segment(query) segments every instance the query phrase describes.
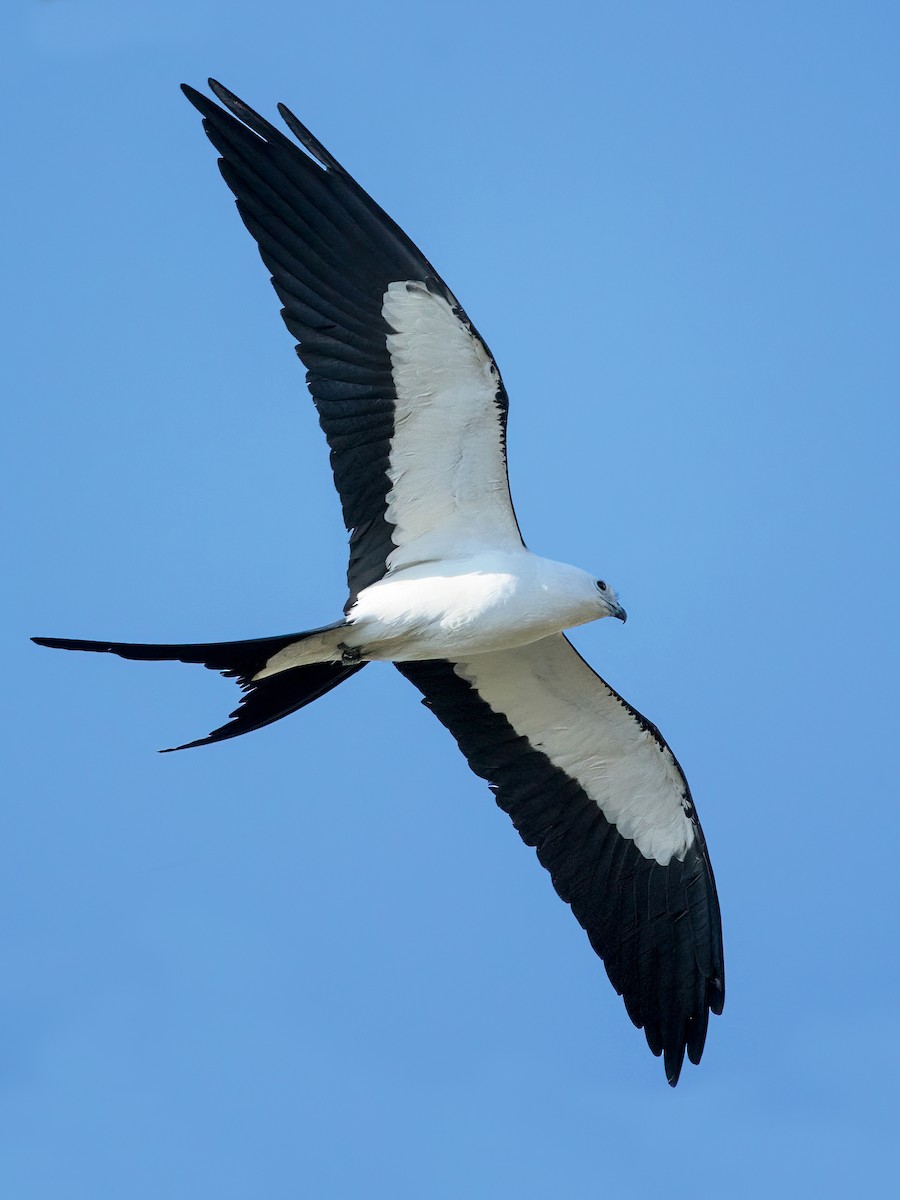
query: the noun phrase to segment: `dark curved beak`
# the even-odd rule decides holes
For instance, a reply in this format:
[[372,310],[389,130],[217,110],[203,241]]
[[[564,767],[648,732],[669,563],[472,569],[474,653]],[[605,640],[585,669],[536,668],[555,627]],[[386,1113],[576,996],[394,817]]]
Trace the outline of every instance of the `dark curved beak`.
[[610,615],[620,620],[624,623],[627,619],[627,614],[623,607],[616,603],[609,604],[610,611]]

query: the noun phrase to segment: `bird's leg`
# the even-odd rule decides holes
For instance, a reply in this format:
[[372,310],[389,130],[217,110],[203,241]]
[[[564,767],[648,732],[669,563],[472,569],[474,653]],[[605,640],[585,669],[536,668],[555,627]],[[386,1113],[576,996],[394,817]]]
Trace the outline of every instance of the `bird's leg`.
[[362,659],[362,655],[360,649],[356,647],[351,647],[343,643],[339,643],[337,648],[341,653],[341,659],[342,665],[347,666],[358,664]]

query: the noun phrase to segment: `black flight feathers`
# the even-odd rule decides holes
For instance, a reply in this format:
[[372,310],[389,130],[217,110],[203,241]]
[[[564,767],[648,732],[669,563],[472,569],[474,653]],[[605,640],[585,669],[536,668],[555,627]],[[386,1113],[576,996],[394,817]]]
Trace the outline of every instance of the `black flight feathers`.
[[549,871],[554,887],[582,925],[635,1025],[643,1028],[652,1053],[663,1056],[668,1083],[676,1085],[686,1052],[691,1062],[698,1063],[704,1046],[710,1010],[719,1015],[724,1003],[724,973],[721,926],[714,879],[701,829],[695,820],[695,841],[682,862],[675,857],[665,866],[643,856],[633,841],[622,836],[575,781],[515,730],[503,714],[493,711],[447,661],[396,663],[397,669],[425,695],[423,702],[450,731],[475,774],[487,780],[500,807],[508,813],[524,842],[535,847],[539,861]]
[[360,591],[385,575],[387,557],[396,548],[386,510],[391,483],[387,474],[396,396],[386,338],[392,331],[382,316],[383,298],[392,281],[419,280],[457,304],[430,264],[395,222],[376,204],[284,105],[279,111],[305,151],[217,82],[209,81],[212,90],[228,111],[187,85],[183,92],[202,115],[205,132],[220,154],[220,170],[235,198],[242,221],[254,238],[283,307],[281,313],[307,369],[307,382],[331,451],[331,463],[349,537],[348,609]]
[[[391,282],[418,281],[447,300],[475,337],[479,337],[452,293],[420,250],[291,112],[281,104],[278,109],[300,146],[212,79],[209,85],[225,109],[187,85],[183,92],[202,115],[205,132],[220,154],[219,168],[237,203],[240,216],[256,242],[282,306],[282,316],[307,370],[307,382],[331,451],[331,463],[345,523],[350,535],[347,612],[360,591],[382,577],[395,544],[386,511],[391,482],[387,473],[397,398],[386,338],[393,331],[382,316],[384,297]],[[498,376],[498,414],[505,437],[507,398]]]
[[[396,278],[424,278],[427,274],[438,280],[438,274],[404,231],[369,196],[323,145],[284,104],[279,103],[277,107],[286,124],[302,146],[327,172],[339,176],[358,201],[359,205],[347,205],[347,211],[364,236],[376,238],[381,253],[395,263],[405,265],[405,273],[398,274]],[[236,146],[249,145],[242,138],[246,126],[270,147],[284,152],[285,157],[276,159],[279,168],[292,174],[288,166],[309,161],[297,152],[297,147],[281,131],[214,79],[208,79],[210,89],[241,124],[235,123],[210,99],[187,84],[181,84],[182,91],[204,118],[204,128],[214,145],[218,147],[214,135],[224,130],[237,135]],[[339,231],[342,225],[338,219],[333,227]]]

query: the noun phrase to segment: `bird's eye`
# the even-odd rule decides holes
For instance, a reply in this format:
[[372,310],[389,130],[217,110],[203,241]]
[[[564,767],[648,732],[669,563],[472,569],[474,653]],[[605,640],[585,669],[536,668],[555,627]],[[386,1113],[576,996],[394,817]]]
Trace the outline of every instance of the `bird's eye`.
[[601,592],[605,592],[607,590],[607,586],[605,582],[601,580],[598,580],[596,586]]

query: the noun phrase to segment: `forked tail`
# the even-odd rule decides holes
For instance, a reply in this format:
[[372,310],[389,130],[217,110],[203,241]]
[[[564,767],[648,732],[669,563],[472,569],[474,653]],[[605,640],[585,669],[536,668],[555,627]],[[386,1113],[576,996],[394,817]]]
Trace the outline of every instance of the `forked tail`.
[[295,666],[257,680],[253,678],[281,650],[338,626],[302,633],[242,641],[201,644],[138,644],[37,637],[32,639],[38,645],[61,649],[112,653],[127,659],[150,661],[176,661],[201,664],[236,680],[245,693],[229,721],[203,738],[164,751],[191,748],[231,738],[267,725],[305,706],[331,690],[363,667],[365,662],[347,664],[327,661]]

